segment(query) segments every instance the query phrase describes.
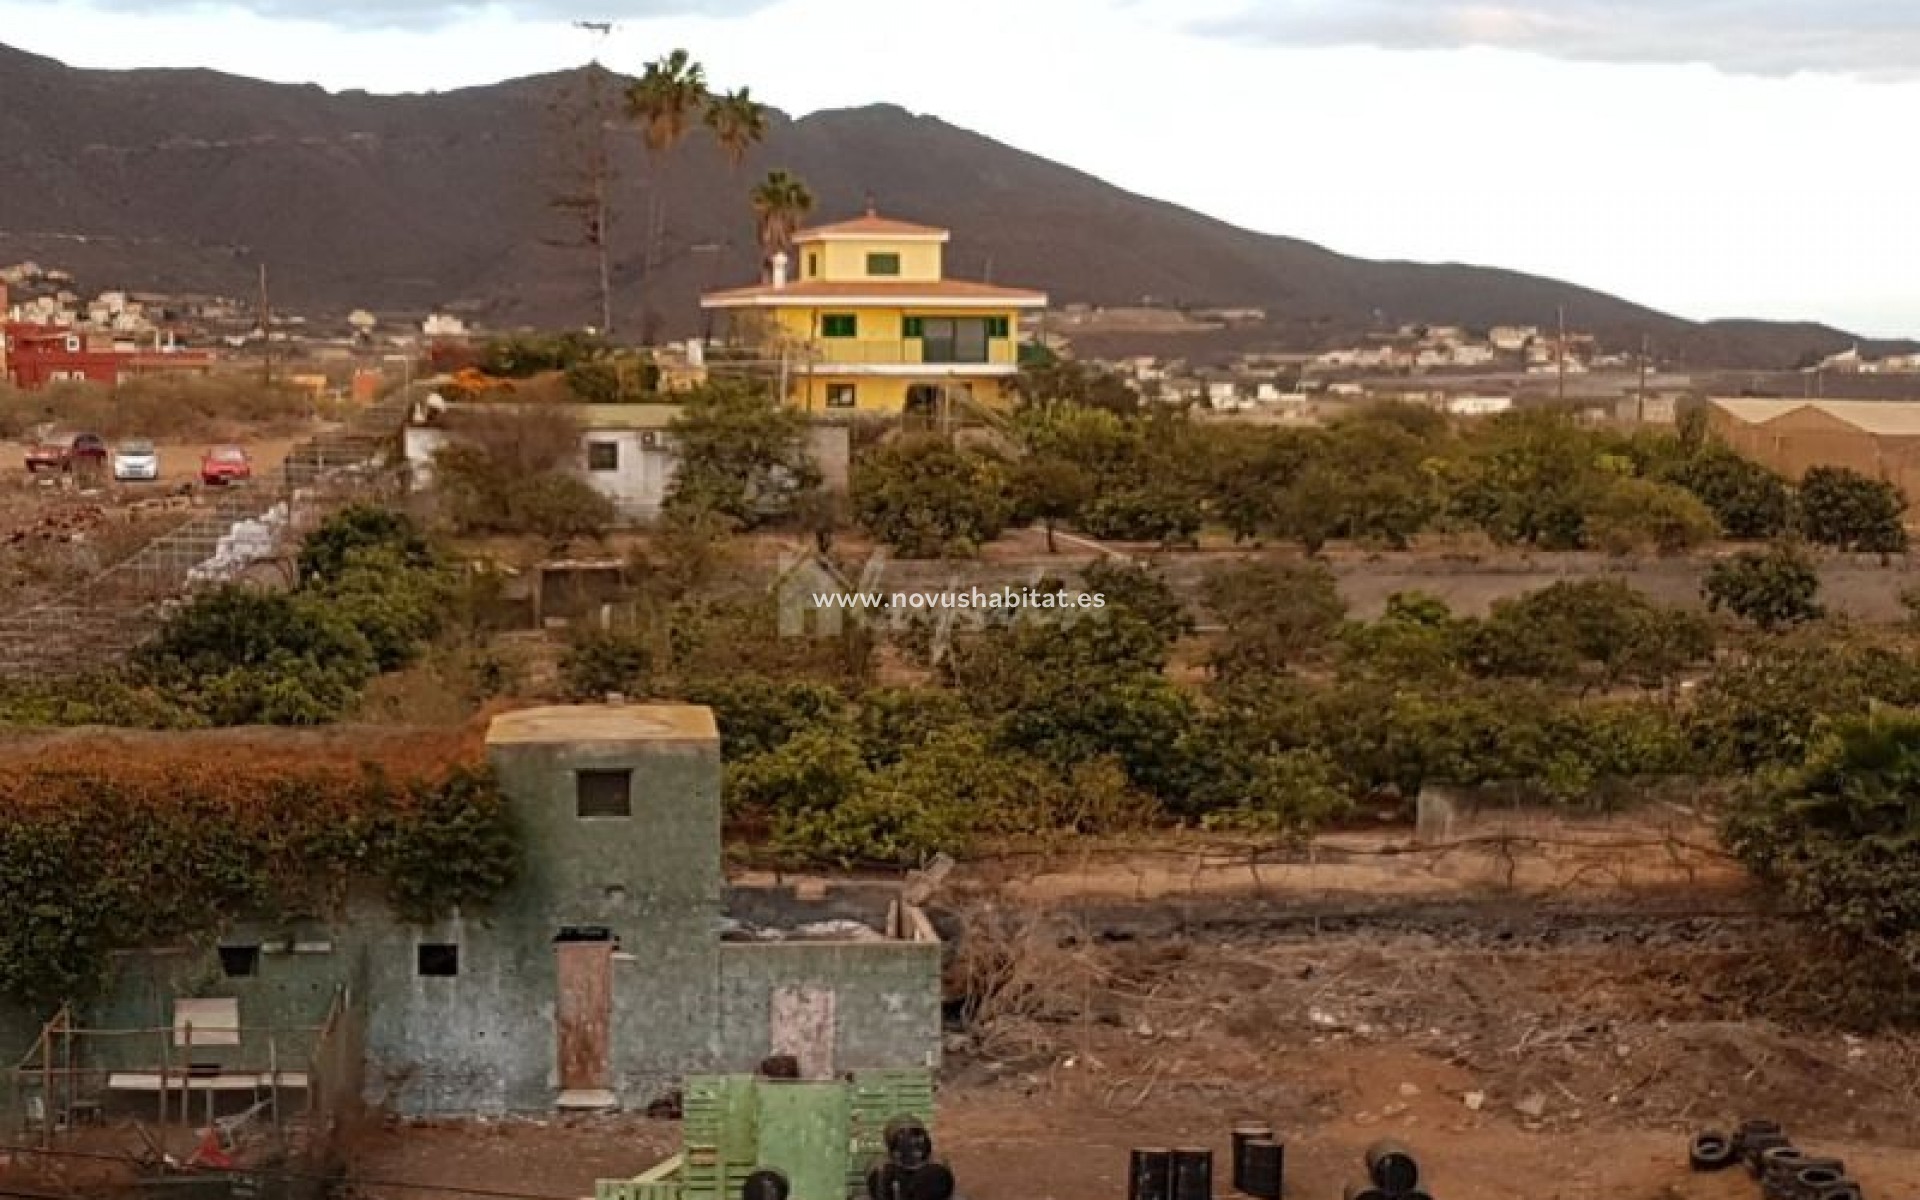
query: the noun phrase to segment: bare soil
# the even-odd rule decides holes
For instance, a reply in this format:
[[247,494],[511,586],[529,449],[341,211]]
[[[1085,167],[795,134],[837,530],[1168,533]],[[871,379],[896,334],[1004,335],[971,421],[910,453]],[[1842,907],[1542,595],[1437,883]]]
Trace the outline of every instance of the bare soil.
[[[76,585],[90,575],[134,553],[144,543],[191,518],[196,498],[205,491],[197,483],[199,460],[206,443],[157,443],[161,477],[156,481],[118,482],[106,477],[89,487],[66,475],[31,475],[21,466],[27,445],[0,439],[0,602],[22,603]],[[278,470],[291,448],[302,436],[282,435],[235,439],[253,454],[255,472],[263,476]]]
[[[1348,835],[1250,876],[1248,847],[1215,846],[1017,858],[962,867],[941,897],[966,923],[949,986],[970,997],[971,1019],[949,1034],[936,1137],[970,1198],[1121,1200],[1131,1147],[1205,1144],[1216,1150],[1217,1193],[1226,1195],[1227,1131],[1240,1120],[1268,1121],[1286,1143],[1289,1196],[1330,1199],[1359,1174],[1362,1148],[1388,1134],[1414,1147],[1440,1200],[1743,1200],[1760,1194],[1745,1172],[1693,1174],[1685,1159],[1692,1133],[1758,1115],[1780,1120],[1803,1148],[1840,1156],[1875,1200],[1920,1195],[1920,1041],[1901,1033],[1853,1034],[1769,1015],[1805,970],[1837,970],[1756,909],[1739,876],[1705,846],[1689,849],[1698,821],[1495,822],[1466,831],[1448,851],[1415,852],[1407,830]],[[403,1200],[455,1195],[447,1186],[567,1199],[589,1195],[595,1178],[636,1174],[676,1149],[672,1123],[618,1118],[390,1125],[354,1140],[352,1160],[367,1195]]]

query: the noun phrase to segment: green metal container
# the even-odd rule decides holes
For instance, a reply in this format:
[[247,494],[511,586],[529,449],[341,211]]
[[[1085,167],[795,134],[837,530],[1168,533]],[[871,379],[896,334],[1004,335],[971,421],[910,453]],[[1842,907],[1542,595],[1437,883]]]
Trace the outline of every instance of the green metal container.
[[847,1079],[817,1082],[767,1079],[754,1076],[694,1076],[684,1081],[682,1153],[635,1179],[598,1181],[594,1200],[738,1200],[746,1178],[757,1169],[779,1170],[791,1183],[791,1200],[845,1200],[864,1191],[867,1167],[884,1155],[883,1132],[888,1121],[903,1115],[933,1126],[933,1078],[927,1068],[858,1071]]

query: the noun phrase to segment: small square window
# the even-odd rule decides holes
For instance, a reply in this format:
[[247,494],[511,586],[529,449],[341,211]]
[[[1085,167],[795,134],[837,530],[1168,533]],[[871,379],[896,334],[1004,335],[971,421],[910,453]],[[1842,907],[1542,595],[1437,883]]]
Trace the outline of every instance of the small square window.
[[597,769],[576,771],[576,811],[579,818],[623,818],[631,816],[631,771],[624,769],[615,770]]
[[227,978],[255,977],[259,972],[261,949],[259,945],[231,945],[218,947],[218,952],[223,973]]
[[996,316],[987,318],[987,336],[991,338],[1003,339],[1009,336],[1010,330],[1010,322],[1008,318],[1003,316]]
[[916,316],[909,316],[902,319],[903,338],[913,339],[923,337],[923,318]]
[[877,252],[866,255],[867,275],[875,277],[898,277],[901,273],[901,257],[898,253],[884,252]]
[[857,314],[824,314],[821,319],[822,336],[828,338],[854,338],[858,336],[858,327]]
[[613,471],[618,469],[619,461],[618,444],[610,441],[588,442],[588,469],[594,471]]
[[420,944],[417,948],[417,975],[424,977],[453,977],[459,975],[459,947],[455,944]]
[[848,409],[855,408],[857,403],[857,392],[856,385],[848,383],[827,384],[826,402],[827,408],[841,408]]

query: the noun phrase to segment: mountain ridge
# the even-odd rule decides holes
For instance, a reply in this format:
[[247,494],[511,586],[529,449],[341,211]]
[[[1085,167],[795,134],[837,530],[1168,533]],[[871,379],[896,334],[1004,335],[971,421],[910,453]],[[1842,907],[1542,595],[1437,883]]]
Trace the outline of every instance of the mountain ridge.
[[[565,185],[570,103],[584,91],[585,68],[442,92],[389,95],[266,82],[204,69],[83,70],[0,45],[0,165],[11,185],[0,192],[0,262],[33,259],[73,271],[89,286],[250,294],[258,262],[269,264],[276,306],[325,316],[357,307],[400,313],[448,306],[493,326],[585,324],[596,311],[590,255],[575,247],[550,201]],[[1668,358],[1714,365],[1781,369],[1858,343],[1871,352],[1904,347],[1808,322],[1692,322],[1585,287],[1496,267],[1357,259],[1297,238],[1248,231],[1171,202],[1130,194],[1091,175],[895,104],[770,117],[769,137],[737,172],[699,135],[672,161],[664,180],[666,235],[653,277],[646,279],[644,226],[656,180],[634,135],[617,138],[613,232],[616,323],[626,335],[686,334],[700,329],[699,291],[753,279],[758,264],[745,192],[771,166],[790,168],[814,188],[822,221],[857,211],[869,193],[886,212],[951,228],[950,271],[1046,289],[1057,303],[1242,306],[1266,309],[1274,348],[1322,348],[1403,323],[1549,325],[1562,306],[1569,324],[1625,348],[1651,336]]]

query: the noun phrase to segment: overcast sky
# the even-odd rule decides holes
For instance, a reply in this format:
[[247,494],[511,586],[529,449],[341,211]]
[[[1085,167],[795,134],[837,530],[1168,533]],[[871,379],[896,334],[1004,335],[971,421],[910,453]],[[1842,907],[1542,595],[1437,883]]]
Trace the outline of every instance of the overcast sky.
[[[0,40],[83,67],[206,66],[257,77],[387,92],[442,90],[575,65],[593,54],[624,72],[677,45],[694,51],[717,86],[751,85],[756,95],[793,114],[887,100],[1253,229],[1307,238],[1352,255],[1489,264],[1563,277],[1684,315],[1820,319],[1872,335],[1920,334],[1920,0],[963,0],[518,0],[481,7],[441,0],[0,0]],[[618,22],[606,40],[571,27],[575,19]]]

